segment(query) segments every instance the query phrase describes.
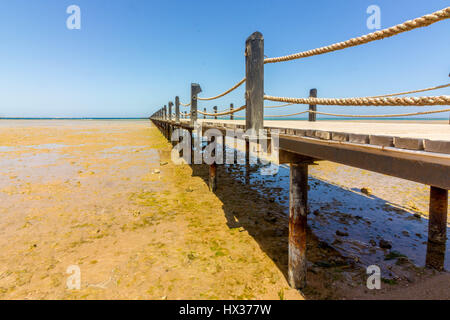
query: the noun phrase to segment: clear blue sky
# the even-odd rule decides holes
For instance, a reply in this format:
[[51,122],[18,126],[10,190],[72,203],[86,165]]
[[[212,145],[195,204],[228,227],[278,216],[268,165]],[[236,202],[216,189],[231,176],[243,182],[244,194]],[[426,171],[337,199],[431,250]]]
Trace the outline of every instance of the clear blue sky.
[[[200,83],[203,89],[202,96],[210,96],[226,90],[245,75],[243,54],[245,39],[254,31],[262,32],[265,39],[265,54],[269,57],[289,54],[329,44],[371,32],[366,26],[366,8],[373,3],[381,7],[381,27],[385,28],[449,6],[448,0],[418,0],[278,1],[256,0],[225,1],[79,0],[2,0],[0,4],[0,116],[41,117],[133,117],[148,116],[178,94],[185,103],[189,98],[191,81]],[[450,20],[390,38],[337,52],[289,62],[265,65],[265,92],[272,95],[298,97],[307,96],[310,88],[317,87],[319,97],[343,97],[373,95],[427,87],[450,82]],[[346,113],[376,113],[399,112],[399,108],[379,108],[325,107],[319,106],[319,110]],[[218,105],[220,109],[226,109],[231,101],[240,106],[244,101],[244,86],[232,94],[212,103],[201,103],[200,108]],[[66,25],[66,8],[73,3],[81,8],[81,30],[67,30]],[[283,110],[270,110],[271,114],[303,111],[305,106],[294,106]],[[448,88],[437,91],[431,94],[450,94]],[[420,108],[401,108],[401,111],[415,111]]]

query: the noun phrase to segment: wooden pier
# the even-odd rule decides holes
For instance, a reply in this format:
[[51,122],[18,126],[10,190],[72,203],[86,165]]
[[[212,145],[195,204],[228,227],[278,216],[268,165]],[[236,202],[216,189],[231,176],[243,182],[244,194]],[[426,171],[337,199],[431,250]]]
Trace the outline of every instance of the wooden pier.
[[[450,126],[446,124],[420,123],[329,121],[316,121],[317,108],[316,104],[337,105],[383,106],[410,105],[420,106],[427,105],[449,105],[450,96],[391,98],[391,96],[406,94],[401,93],[375,97],[336,99],[317,99],[317,90],[311,89],[309,98],[287,98],[266,96],[264,92],[264,64],[291,60],[341,49],[355,45],[352,41],[335,47],[331,46],[283,57],[264,59],[264,40],[261,33],[255,31],[245,42],[246,77],[229,90],[219,95],[209,98],[197,97],[202,90],[199,84],[191,83],[191,103],[185,104],[180,103],[179,96],[175,97],[175,116],[171,115],[172,103],[169,102],[169,116],[165,106],[153,114],[150,119],[172,143],[171,133],[178,128],[182,128],[191,138],[197,126],[201,125],[202,130],[214,129],[224,134],[229,130],[245,130],[247,134],[240,138],[245,140],[245,153],[246,165],[249,164],[250,142],[259,130],[266,130],[268,143],[272,143],[271,139],[275,134],[278,138],[278,163],[288,163],[290,167],[289,239],[288,280],[293,288],[303,288],[306,284],[306,233],[308,209],[308,169],[309,165],[325,160],[417,182],[430,186],[429,230],[426,265],[440,270],[444,268],[447,222],[448,194],[450,187]],[[305,104],[309,104],[309,121],[264,120],[264,100]],[[213,113],[207,113],[198,102],[212,100],[222,97],[245,83],[245,105],[236,109],[232,103],[228,111],[218,113],[216,105]],[[221,163],[210,163],[210,191],[220,187],[220,178],[215,167]],[[245,120],[234,120],[234,113],[245,109]],[[190,114],[180,112],[180,104],[190,108]],[[440,86],[411,92],[422,92],[444,87]],[[450,8],[444,9],[446,17],[450,17]],[[381,39],[378,32],[371,41]],[[360,38],[361,44],[366,43],[368,38]],[[432,112],[446,112],[450,109],[445,109]],[[406,28],[398,28],[399,32],[405,32]],[[222,116],[230,116],[226,121]],[[202,120],[197,116],[203,115]]]
[[[293,287],[301,288],[305,285],[306,273],[305,257],[306,239],[305,235],[307,222],[308,165],[325,160],[430,185],[429,235],[427,253],[427,266],[440,270],[443,270],[446,238],[448,201],[447,196],[450,186],[450,154],[445,152],[450,144],[450,126],[437,124],[383,123],[352,123],[336,121],[311,123],[307,121],[265,121],[265,129],[279,131],[279,163],[290,163],[291,173],[290,187],[289,254],[289,276]],[[224,132],[228,129],[244,129],[243,121],[235,120],[198,119],[204,130],[213,128]],[[194,129],[189,120],[174,121],[166,119],[152,119],[153,122],[165,135],[170,141],[170,132],[177,128],[187,129],[191,134]],[[426,143],[432,137],[438,138],[439,144],[443,152],[439,153],[422,150],[414,150],[414,146]],[[216,164],[211,164],[210,169],[210,187],[213,192],[220,184],[220,177],[216,177]],[[398,138],[407,139],[411,145],[410,149],[396,147],[394,142]],[[339,134],[339,140],[333,140],[334,126]],[[363,128],[371,126],[364,134],[359,131],[359,127]],[[245,158],[248,162],[248,146]],[[424,138],[418,138],[423,131]],[[411,132],[411,128],[417,129]]]

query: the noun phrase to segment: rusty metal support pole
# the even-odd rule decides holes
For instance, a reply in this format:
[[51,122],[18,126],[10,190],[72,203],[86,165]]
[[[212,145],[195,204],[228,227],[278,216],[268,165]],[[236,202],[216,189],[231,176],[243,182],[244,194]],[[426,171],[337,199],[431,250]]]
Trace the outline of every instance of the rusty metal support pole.
[[225,164],[226,162],[226,135],[223,135],[222,140],[222,152],[223,162],[221,163]]
[[263,35],[259,32],[255,32],[247,38],[245,51],[246,69],[246,90],[245,94],[246,102],[246,130],[251,129],[255,135],[262,129],[264,129],[263,121],[264,117],[264,40]]
[[199,84],[193,83],[191,83],[191,106],[190,123],[193,127],[194,124],[197,120],[197,104],[198,100],[197,97],[198,93],[202,92],[202,90]]
[[[215,192],[217,188],[217,165],[215,159],[214,161],[209,167],[209,190],[213,192]],[[209,143],[216,143],[216,139],[215,136],[212,136],[211,138],[211,142]],[[215,147],[211,154],[214,158],[216,154],[216,152]],[[216,146],[217,148],[217,143]]]
[[438,270],[443,270],[444,266],[446,246],[447,221],[448,199],[448,191],[437,187],[431,186],[430,189],[429,218],[427,251],[426,258],[426,266]]
[[214,163],[209,166],[209,190],[213,192],[215,192],[217,188],[217,167],[216,163]]
[[[308,120],[311,122],[315,122],[316,120],[316,113],[314,112],[309,112]],[[315,88],[310,90],[310,94],[309,97],[312,97],[316,98],[317,96],[317,88],[316,90]],[[317,111],[317,105],[309,105],[309,110],[312,111]]]
[[191,146],[190,145],[191,151],[191,157],[190,161],[191,163],[189,164],[194,164],[194,157],[195,147],[194,142],[193,129],[191,128],[189,129],[188,130],[190,136]]
[[[218,107],[216,106],[214,106],[213,108],[214,110],[215,115],[217,112]],[[217,119],[217,116],[214,116],[214,119]]]
[[[234,106],[232,102],[230,105],[230,111],[233,111],[234,110]],[[230,120],[234,120],[234,115],[232,112],[230,115]]]
[[245,184],[249,184],[250,182],[250,141],[248,137],[246,137],[245,140]]
[[297,289],[303,289],[306,285],[307,264],[306,261],[306,240],[307,218],[307,207],[308,175],[308,164],[304,163],[290,163],[290,183],[289,224],[289,243],[288,266],[288,280],[291,287]]

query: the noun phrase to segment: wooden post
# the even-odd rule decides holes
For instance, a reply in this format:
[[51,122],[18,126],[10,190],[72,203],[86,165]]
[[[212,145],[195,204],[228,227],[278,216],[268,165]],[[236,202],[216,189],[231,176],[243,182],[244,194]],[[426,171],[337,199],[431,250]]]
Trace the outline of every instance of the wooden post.
[[175,119],[176,123],[179,123],[180,119],[180,109],[179,96],[176,96],[175,99]]
[[[204,114],[203,117],[203,119],[206,119],[206,114]],[[203,112],[206,113],[206,108],[205,109],[204,107]]]
[[172,110],[173,102],[169,101],[168,104],[168,120],[171,121],[172,119]]
[[306,285],[306,276],[307,272],[306,255],[306,239],[307,217],[308,164],[304,163],[290,163],[290,193],[289,216],[289,246],[288,269],[288,279],[291,287],[297,289],[303,289]]
[[172,110],[173,102],[169,101],[168,104],[168,121],[169,121],[167,125],[168,125],[167,131],[168,139],[170,142],[171,140],[172,126],[171,122],[172,118]]
[[432,268],[439,270],[444,270],[445,253],[446,243],[447,221],[448,199],[448,191],[437,187],[431,186],[430,189],[429,218],[427,251],[426,260],[426,266]]
[[[234,110],[234,106],[232,102],[230,105],[230,111],[233,111]],[[232,112],[230,115],[230,120],[234,120],[234,115]]]
[[167,139],[168,136],[168,129],[166,121],[167,119],[167,107],[165,104],[163,110],[164,116],[163,115],[164,123],[164,134]]
[[198,93],[202,92],[200,85],[195,83],[191,83],[191,106],[190,123],[192,126],[195,124],[193,123],[197,121],[197,97]]
[[[311,122],[315,122],[316,120],[316,113],[310,112],[309,111],[309,115],[308,120]],[[317,88],[316,90],[315,88],[310,90],[310,94],[309,97],[313,97],[316,98],[317,96]],[[312,111],[317,111],[317,106],[315,105],[309,105],[309,110]]]
[[[214,106],[213,108],[214,110],[215,115],[217,112],[217,108],[218,110],[217,106]],[[214,119],[217,119],[217,116],[214,116]]]
[[252,129],[252,130],[256,135],[263,127],[264,107],[264,40],[263,35],[259,32],[255,32],[247,38],[246,43],[245,55],[246,59],[246,91],[245,95],[246,101],[246,130]]

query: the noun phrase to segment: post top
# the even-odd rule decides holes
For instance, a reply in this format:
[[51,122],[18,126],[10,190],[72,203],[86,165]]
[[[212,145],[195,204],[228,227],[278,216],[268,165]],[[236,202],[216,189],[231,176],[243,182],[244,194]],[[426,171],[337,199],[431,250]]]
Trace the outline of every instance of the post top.
[[191,93],[193,94],[197,94],[201,92],[202,92],[202,90],[199,84],[195,83],[191,83]]
[[253,33],[247,38],[246,42],[247,42],[255,40],[262,40],[264,39],[262,33],[261,33],[258,31],[257,31]]

